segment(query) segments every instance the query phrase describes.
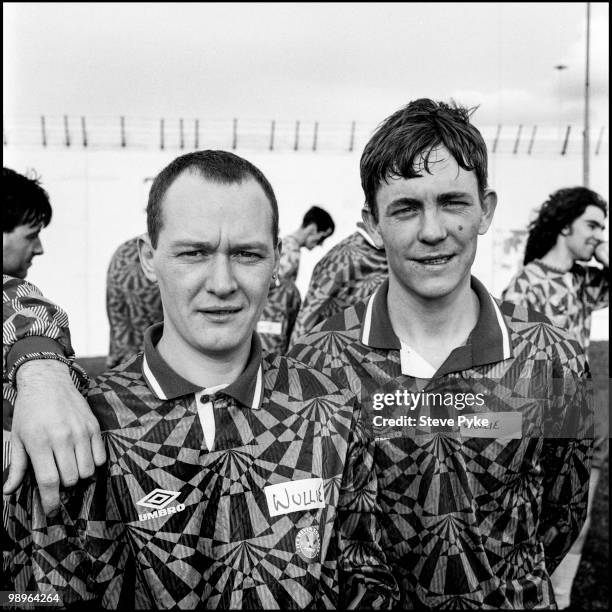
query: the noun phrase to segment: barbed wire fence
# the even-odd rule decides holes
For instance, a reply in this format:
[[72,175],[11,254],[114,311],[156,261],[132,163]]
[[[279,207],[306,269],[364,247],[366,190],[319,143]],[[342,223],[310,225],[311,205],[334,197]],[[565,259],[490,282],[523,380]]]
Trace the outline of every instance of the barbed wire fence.
[[[104,150],[115,149],[166,150],[194,150],[210,148],[277,151],[346,152],[360,151],[376,127],[376,123],[356,121],[331,122],[248,119],[152,118],[116,116],[39,115],[29,116],[3,117],[3,146],[21,148],[31,147]],[[491,154],[532,155],[577,155],[582,153],[582,127],[570,124],[564,125],[507,125],[479,126]],[[609,143],[607,125],[592,131],[593,156],[608,155]]]

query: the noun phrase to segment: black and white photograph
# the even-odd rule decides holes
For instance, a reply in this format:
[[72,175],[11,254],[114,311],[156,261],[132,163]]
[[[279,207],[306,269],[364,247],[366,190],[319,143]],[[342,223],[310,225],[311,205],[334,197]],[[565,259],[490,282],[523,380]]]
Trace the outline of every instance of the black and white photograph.
[[194,610],[609,609],[609,4],[601,2],[3,2],[3,460],[1,609]]

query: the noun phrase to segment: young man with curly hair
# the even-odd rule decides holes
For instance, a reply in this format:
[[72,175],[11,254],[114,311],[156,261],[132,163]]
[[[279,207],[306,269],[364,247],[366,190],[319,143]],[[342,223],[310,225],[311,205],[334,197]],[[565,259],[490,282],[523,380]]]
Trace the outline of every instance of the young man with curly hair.
[[[546,315],[553,323],[573,334],[588,354],[592,311],[609,306],[609,247],[604,234],[608,206],[600,195],[585,187],[561,188],[553,193],[542,206],[536,218],[530,225],[522,270],[517,273],[503,293],[503,298],[514,303],[532,307]],[[558,606],[561,610],[569,606],[572,586],[579,567],[583,548],[589,528],[592,503],[603,464],[608,453],[607,401],[606,405],[596,406],[596,439],[590,483],[587,516],[583,529],[567,555],[551,577]],[[595,257],[600,266],[579,264]]]

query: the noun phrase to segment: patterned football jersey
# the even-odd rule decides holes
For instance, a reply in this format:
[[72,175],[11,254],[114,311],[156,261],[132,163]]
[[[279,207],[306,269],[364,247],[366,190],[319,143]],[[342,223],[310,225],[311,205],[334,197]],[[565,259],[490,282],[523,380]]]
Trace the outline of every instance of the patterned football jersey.
[[292,280],[285,280],[271,287],[261,316],[258,323],[257,328],[263,348],[272,353],[285,354],[288,349],[289,341],[301,303],[301,298],[298,288]]
[[282,238],[282,248],[279,265],[278,275],[281,280],[287,279],[295,282],[298,274],[301,254],[301,247],[295,236],[289,235]]
[[[86,374],[74,361],[74,353],[70,337],[68,317],[64,310],[43,296],[38,288],[25,280],[3,274],[3,465],[3,483],[7,480],[11,454],[10,434],[16,397],[15,378],[19,365],[30,359],[48,358],[58,355],[67,360],[71,369],[71,376],[77,387],[86,385],[88,378]],[[3,527],[7,526],[9,507],[4,497],[3,512]]]
[[63,492],[61,512],[54,518],[44,517],[37,490],[26,484],[13,496],[14,518],[11,524],[18,545],[11,570],[18,590],[56,591],[65,604],[89,600],[109,609],[267,609],[342,608],[352,604],[367,608],[389,608],[398,594],[396,584],[380,550],[375,512],[376,485],[371,442],[364,434],[363,423],[353,393],[339,388],[331,379],[294,360],[262,352],[256,333],[246,368],[236,381],[216,391],[199,388],[172,371],[154,347],[162,331],[159,324],[146,333],[145,351],[97,378],[87,397],[100,423],[109,459],[93,478]]
[[383,550],[401,587],[403,607],[506,609],[555,608],[550,576],[578,534],[585,518],[592,447],[592,415],[584,383],[588,370],[581,347],[573,337],[550,324],[542,314],[506,302],[499,306],[477,279],[471,280],[480,302],[480,317],[465,346],[457,347],[431,378],[421,378],[410,372],[418,360],[393,332],[386,305],[388,281],[366,302],[352,307],[316,328],[291,349],[290,354],[360,394],[367,428],[374,439]]
[[502,295],[503,300],[526,306],[530,306],[546,315],[554,324],[573,333],[586,351],[590,341],[591,315],[594,310],[609,306],[609,269],[592,266],[586,267],[576,264],[567,272],[558,271],[537,259],[524,266],[510,282]]
[[146,278],[141,266],[138,253],[138,236],[121,244],[112,256],[107,273],[106,302],[107,314],[110,327],[110,337],[109,354],[107,358],[107,367],[113,367],[142,350],[145,330],[151,325],[164,319],[158,284]]
[[388,269],[385,251],[375,248],[360,231],[356,231],[333,247],[316,265],[313,271],[309,287],[296,322],[290,343],[296,342],[298,338],[319,324],[350,306],[369,297],[388,275]]

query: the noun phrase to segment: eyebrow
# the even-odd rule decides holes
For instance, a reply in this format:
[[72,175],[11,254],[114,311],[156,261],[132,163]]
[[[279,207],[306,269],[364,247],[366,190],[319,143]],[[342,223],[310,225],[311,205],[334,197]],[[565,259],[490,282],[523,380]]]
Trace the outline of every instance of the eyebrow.
[[421,205],[422,201],[418,199],[414,198],[404,197],[400,197],[393,200],[388,204],[388,210],[394,206],[407,204],[416,205]]
[[441,194],[437,197],[437,202],[444,202],[459,199],[466,199],[472,201],[472,194],[465,192],[456,191],[454,192],[448,192]]
[[[180,240],[171,243],[171,247],[175,249],[188,248],[202,249],[208,251],[214,251],[216,247],[209,242],[201,241]],[[254,241],[250,242],[238,243],[232,245],[231,249],[232,251],[249,249],[265,250],[269,247],[268,243],[261,241]]]
[[605,225],[604,225],[593,219],[587,219],[586,222],[594,225],[603,230],[604,228],[605,230]]
[[[454,192],[446,192],[438,195],[436,199],[437,203],[442,203],[458,199],[466,199],[472,202],[472,195],[466,192],[456,191]],[[411,205],[421,205],[423,201],[417,198],[405,197],[400,197],[391,201],[387,209],[389,209],[396,205],[410,204]]]

